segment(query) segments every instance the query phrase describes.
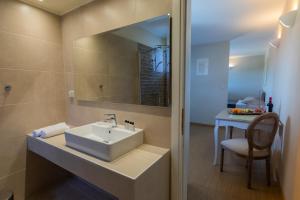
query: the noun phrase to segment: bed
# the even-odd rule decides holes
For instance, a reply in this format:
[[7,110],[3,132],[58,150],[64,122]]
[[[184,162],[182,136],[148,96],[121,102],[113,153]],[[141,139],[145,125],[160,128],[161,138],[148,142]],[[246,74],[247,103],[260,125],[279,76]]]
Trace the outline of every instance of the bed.
[[258,107],[264,106],[265,104],[265,96],[266,96],[265,92],[262,92],[261,97],[261,99],[253,97],[247,97],[243,99],[237,100],[239,101],[233,100],[229,100],[228,103],[227,107],[230,108],[247,108],[254,109]]

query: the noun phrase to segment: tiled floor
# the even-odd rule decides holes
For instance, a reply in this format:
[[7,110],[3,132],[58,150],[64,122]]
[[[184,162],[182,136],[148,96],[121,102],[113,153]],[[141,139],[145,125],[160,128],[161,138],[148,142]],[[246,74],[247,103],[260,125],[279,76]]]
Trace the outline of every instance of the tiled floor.
[[[280,187],[274,183],[269,188],[266,184],[265,167],[264,161],[256,161],[253,170],[253,188],[255,189],[250,190],[246,188],[247,175],[247,171],[245,167],[245,160],[234,155],[228,152],[225,152],[225,159],[224,172],[220,174],[219,166],[212,166],[213,158],[213,127],[192,124],[191,127],[190,161],[190,163],[188,193],[188,200],[281,200],[283,199],[281,194]],[[234,137],[243,136],[236,128],[234,132]]]

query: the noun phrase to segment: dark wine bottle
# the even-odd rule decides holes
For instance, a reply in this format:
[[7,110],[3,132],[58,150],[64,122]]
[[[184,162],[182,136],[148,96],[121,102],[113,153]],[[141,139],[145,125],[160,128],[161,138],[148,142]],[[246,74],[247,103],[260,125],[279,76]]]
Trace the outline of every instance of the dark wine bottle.
[[268,112],[273,112],[273,108],[272,97],[269,97],[269,101],[267,105],[268,107]]

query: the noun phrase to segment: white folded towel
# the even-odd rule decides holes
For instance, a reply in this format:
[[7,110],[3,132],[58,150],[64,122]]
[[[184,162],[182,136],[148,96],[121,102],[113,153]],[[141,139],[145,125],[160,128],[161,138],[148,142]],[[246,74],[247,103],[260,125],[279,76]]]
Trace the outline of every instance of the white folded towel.
[[32,134],[33,137],[37,137],[46,138],[54,136],[61,134],[63,134],[66,129],[67,131],[70,127],[64,122],[56,124],[50,126],[44,127],[33,131]]

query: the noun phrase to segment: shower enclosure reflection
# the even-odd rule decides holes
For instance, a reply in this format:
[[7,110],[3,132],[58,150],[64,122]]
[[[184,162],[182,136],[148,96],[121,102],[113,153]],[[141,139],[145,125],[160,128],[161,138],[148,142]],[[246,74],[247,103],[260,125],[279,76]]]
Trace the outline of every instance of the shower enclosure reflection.
[[170,86],[169,84],[170,76],[169,77],[170,72],[169,51],[169,45],[159,45],[153,48],[141,44],[140,43],[138,47],[140,62],[140,66],[139,64],[140,70],[140,101],[142,105],[154,105],[165,106],[169,105],[169,98],[168,98],[170,94],[169,90]]
[[156,18],[108,32],[96,34],[88,37],[80,38],[74,41],[73,48],[73,60],[75,72],[74,74],[76,99],[80,101],[105,101],[119,103],[135,104],[166,107],[170,105],[170,72],[171,68],[170,57],[170,20],[169,16],[164,16]]

